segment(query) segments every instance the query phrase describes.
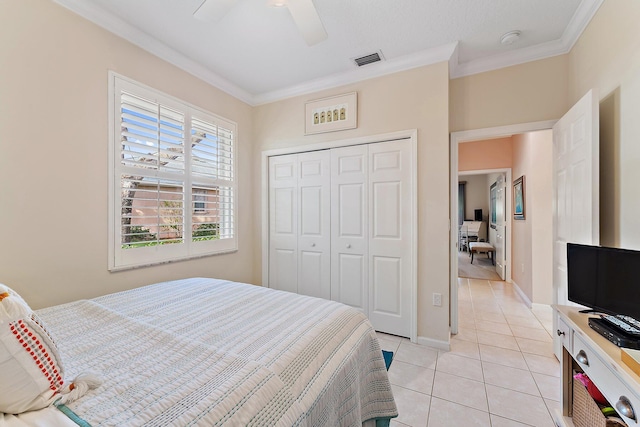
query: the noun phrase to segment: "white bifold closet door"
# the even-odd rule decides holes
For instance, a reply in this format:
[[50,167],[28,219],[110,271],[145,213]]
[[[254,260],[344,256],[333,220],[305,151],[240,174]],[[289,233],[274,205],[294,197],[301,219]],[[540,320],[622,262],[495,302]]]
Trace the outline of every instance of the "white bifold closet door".
[[370,268],[369,287],[369,317],[374,325],[384,325],[385,332],[408,337],[411,329],[411,282],[412,264],[411,189],[410,145],[408,140],[402,140],[369,145],[369,257]]
[[368,315],[369,258],[368,251],[369,244],[368,179],[368,145],[358,145],[331,150],[331,221],[332,225],[331,238],[331,299],[361,309]]
[[377,330],[408,337],[411,333],[412,271],[412,258],[411,181],[410,140],[395,141],[345,147],[328,150],[272,157],[269,161],[270,217],[269,287],[335,300],[360,309],[367,315]]
[[362,309],[367,315],[377,330],[409,337],[411,326],[411,282],[412,254],[410,166],[410,149],[408,140],[396,141],[341,148],[331,150],[331,218],[332,224],[331,251],[332,268],[331,299]]
[[269,282],[272,288],[313,296],[330,299],[330,165],[330,156],[328,150],[298,154],[270,157],[269,164],[270,233]]

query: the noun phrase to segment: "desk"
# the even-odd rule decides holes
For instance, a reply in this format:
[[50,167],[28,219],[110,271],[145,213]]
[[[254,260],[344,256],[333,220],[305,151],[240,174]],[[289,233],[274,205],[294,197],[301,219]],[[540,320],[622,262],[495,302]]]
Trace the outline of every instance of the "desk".
[[464,221],[460,227],[459,234],[459,250],[467,250],[469,242],[478,241],[486,241],[486,226],[485,222],[481,221]]

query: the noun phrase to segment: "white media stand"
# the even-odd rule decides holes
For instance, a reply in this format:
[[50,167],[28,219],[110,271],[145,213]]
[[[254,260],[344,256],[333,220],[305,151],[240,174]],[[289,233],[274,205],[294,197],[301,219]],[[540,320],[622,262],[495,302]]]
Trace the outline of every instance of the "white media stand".
[[621,359],[621,349],[606,339],[588,326],[588,318],[593,315],[579,313],[579,308],[566,306],[553,306],[557,317],[557,338],[562,340],[561,376],[562,390],[562,414],[554,414],[554,420],[558,426],[574,426],[571,418],[573,397],[572,382],[574,369],[578,368],[588,375],[591,380],[600,390],[613,407],[617,409],[620,416],[629,426],[640,426],[640,377],[629,368]]

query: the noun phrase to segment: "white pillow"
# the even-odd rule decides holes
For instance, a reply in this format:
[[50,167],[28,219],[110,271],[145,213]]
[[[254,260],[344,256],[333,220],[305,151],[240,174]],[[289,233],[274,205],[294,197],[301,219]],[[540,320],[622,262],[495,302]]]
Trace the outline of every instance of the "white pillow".
[[60,357],[55,343],[42,322],[33,312],[26,302],[13,290],[0,283],[0,412],[16,414],[49,406],[58,396],[63,387],[63,371]]

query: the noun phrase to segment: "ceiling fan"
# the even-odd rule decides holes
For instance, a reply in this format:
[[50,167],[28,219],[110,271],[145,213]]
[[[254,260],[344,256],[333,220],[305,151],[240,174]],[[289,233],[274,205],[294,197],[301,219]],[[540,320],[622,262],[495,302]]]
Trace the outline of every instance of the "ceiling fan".
[[[292,15],[293,19],[307,44],[311,46],[325,40],[328,36],[324,27],[316,10],[312,0],[269,0],[269,4],[276,6],[286,6]],[[221,19],[235,4],[239,0],[204,0],[193,15],[197,18],[209,22],[215,22]]]

